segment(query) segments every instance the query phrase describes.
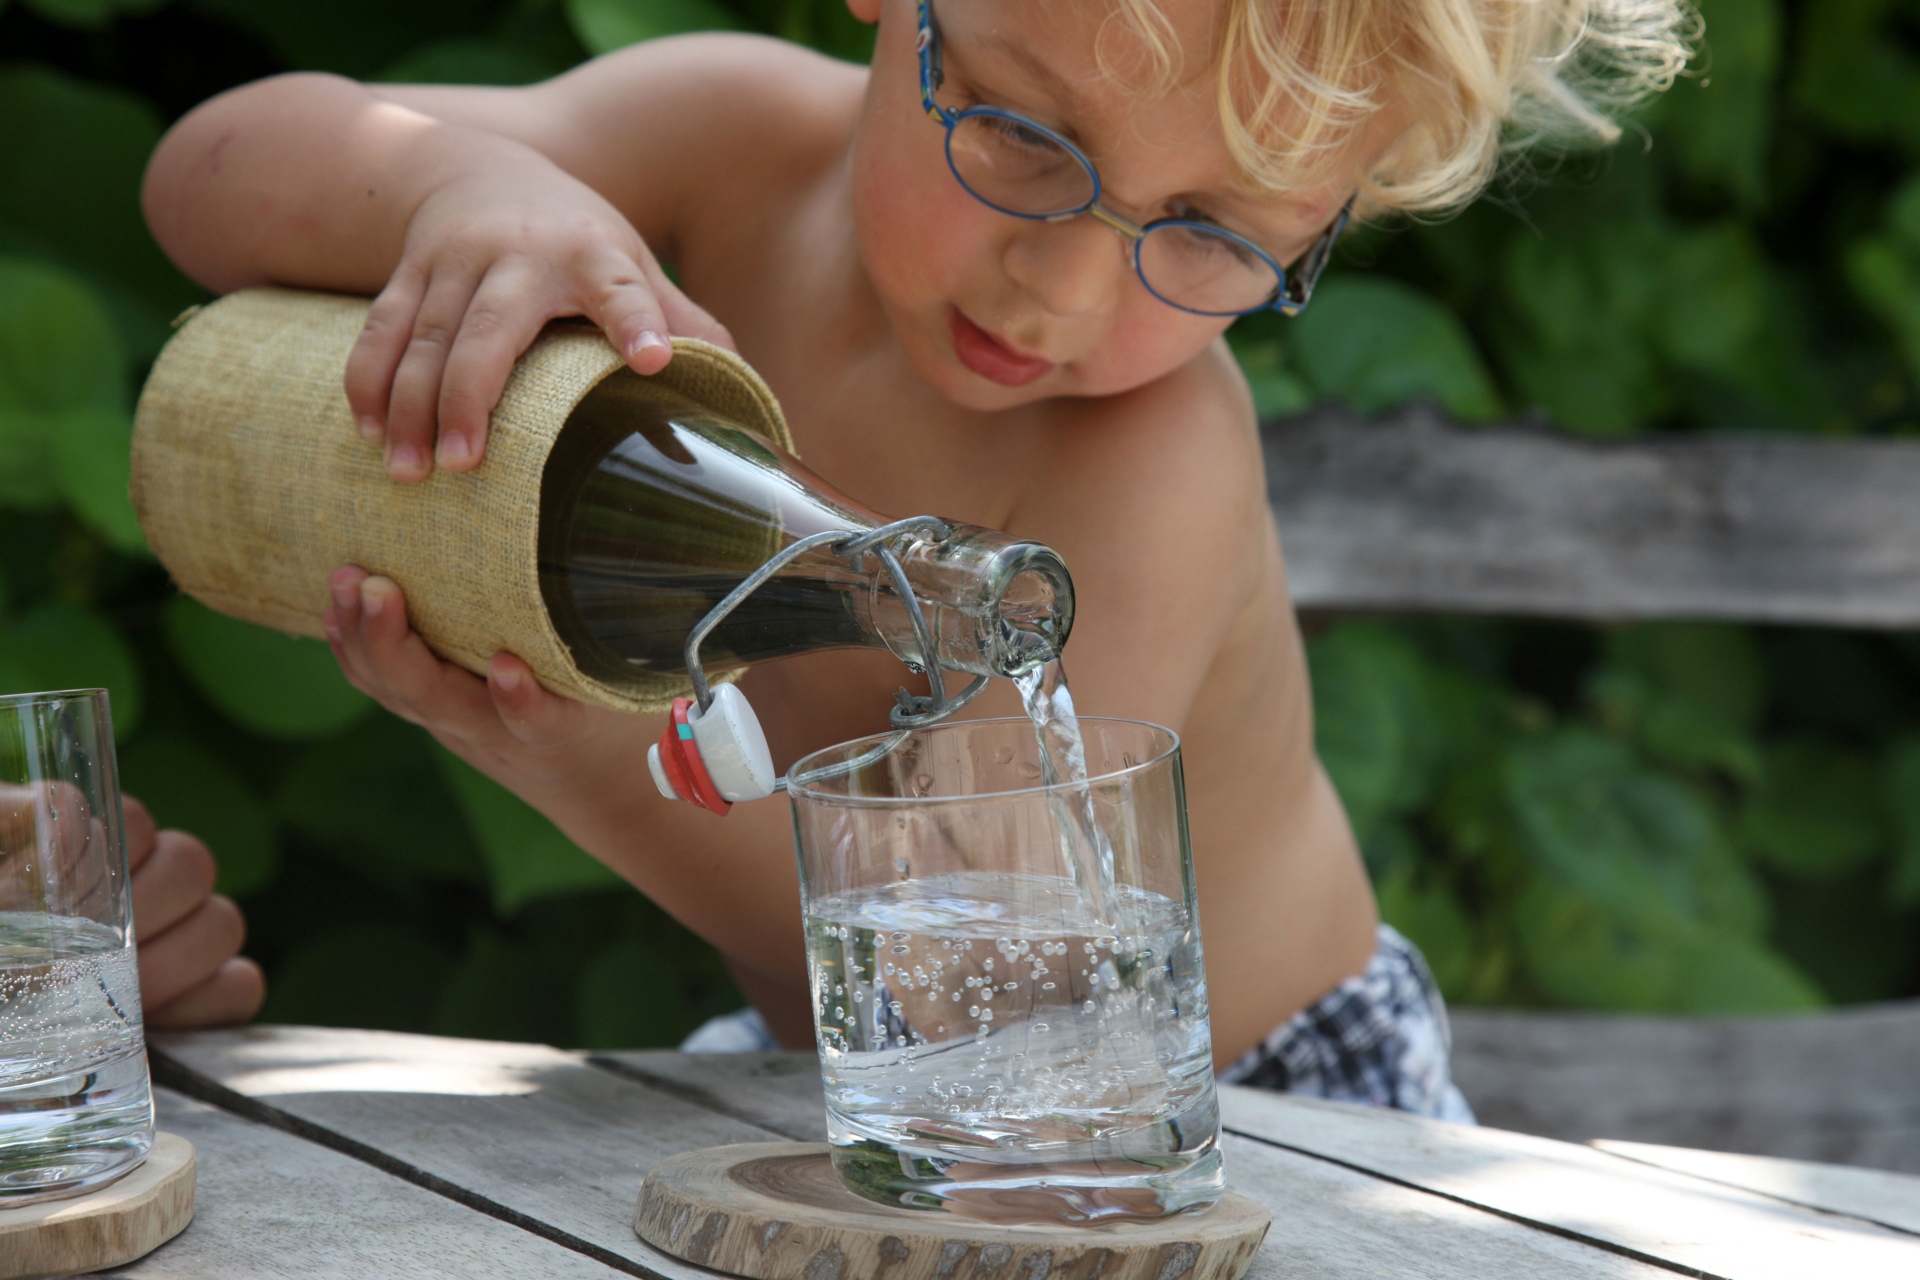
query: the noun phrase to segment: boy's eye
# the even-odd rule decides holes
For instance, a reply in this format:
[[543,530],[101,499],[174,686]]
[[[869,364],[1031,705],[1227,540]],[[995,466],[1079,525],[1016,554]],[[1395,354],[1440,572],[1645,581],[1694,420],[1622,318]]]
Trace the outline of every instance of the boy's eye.
[[1154,231],[1155,238],[1165,240],[1165,247],[1184,257],[1196,260],[1221,259],[1251,270],[1268,270],[1265,261],[1246,244],[1238,239],[1200,227],[1186,226],[1167,226]]
[[998,141],[1004,146],[1032,151],[1060,152],[1058,146],[1051,138],[1023,122],[1002,116],[990,115],[978,117],[993,133]]

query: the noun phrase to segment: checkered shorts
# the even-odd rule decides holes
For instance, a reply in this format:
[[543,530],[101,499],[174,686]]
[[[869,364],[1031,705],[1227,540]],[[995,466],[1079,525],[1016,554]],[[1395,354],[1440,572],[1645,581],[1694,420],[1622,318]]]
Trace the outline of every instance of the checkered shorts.
[[[1364,974],[1347,980],[1288,1020],[1219,1075],[1222,1081],[1331,1099],[1391,1107],[1445,1120],[1473,1124],[1474,1115],[1448,1073],[1450,1035],[1444,1002],[1417,947],[1384,923],[1379,927],[1376,951]],[[709,1020],[680,1045],[685,1052],[765,1052],[780,1048],[758,1013],[750,1008]]]
[[1378,928],[1377,949],[1365,972],[1342,983],[1289,1019],[1219,1074],[1224,1082],[1398,1109],[1449,1121],[1474,1123],[1473,1112],[1451,1079],[1448,1062],[1451,1038],[1443,1000],[1417,947],[1384,923]]

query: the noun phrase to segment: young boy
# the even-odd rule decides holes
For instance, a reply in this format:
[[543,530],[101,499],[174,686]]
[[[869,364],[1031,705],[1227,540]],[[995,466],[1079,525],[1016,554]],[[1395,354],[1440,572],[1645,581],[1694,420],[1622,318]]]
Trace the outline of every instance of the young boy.
[[[868,506],[897,515],[934,513],[1046,541],[1067,559],[1078,587],[1071,679],[1083,710],[1168,724],[1183,736],[1217,1061],[1231,1078],[1467,1118],[1447,1075],[1444,1011],[1416,951],[1379,922],[1339,801],[1315,759],[1305,661],[1265,495],[1251,400],[1220,335],[1238,312],[1301,306],[1347,211],[1440,210],[1469,200],[1493,169],[1506,126],[1609,139],[1613,128],[1589,102],[1668,79],[1684,63],[1679,0],[1113,0],[848,0],[879,33],[870,71],[766,39],[717,34],[651,41],[527,89],[365,86],[321,75],[291,75],[223,94],[177,124],[154,156],[144,198],[153,233],[184,270],[215,291],[271,282],[379,295],[346,374],[349,403],[400,483],[478,465],[490,411],[513,361],[550,318],[587,315],[642,374],[659,370],[677,333],[732,345],[769,380],[808,465]],[[396,584],[348,566],[334,575],[328,635],[349,678],[552,817],[574,839],[715,945],[780,1044],[809,1045],[811,1024],[786,806],[749,804],[723,820],[656,795],[644,759],[661,726],[550,696],[513,655],[497,654],[484,681],[436,659],[410,628]],[[876,730],[900,673],[893,658],[861,650],[789,659],[745,677],[780,767],[809,750]],[[979,717],[1019,712],[1003,682],[974,704]]]

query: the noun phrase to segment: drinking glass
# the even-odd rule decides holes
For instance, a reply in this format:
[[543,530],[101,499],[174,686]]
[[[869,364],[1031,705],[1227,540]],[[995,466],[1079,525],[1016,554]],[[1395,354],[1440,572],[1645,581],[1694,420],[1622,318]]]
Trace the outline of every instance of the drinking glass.
[[0,696],[0,1208],[91,1190],[128,1172],[144,1158],[153,1142],[153,1110],[144,1041],[121,803],[107,695],[103,689]]
[[914,732],[883,754],[889,734],[828,748],[795,764],[788,780],[805,911],[811,988],[834,1165],[853,1191],[886,1204],[1008,1222],[1151,1218],[1212,1203],[1224,1191],[1206,993],[1177,735],[1151,723],[1083,717],[1086,782],[1050,782],[1029,720],[947,722]]

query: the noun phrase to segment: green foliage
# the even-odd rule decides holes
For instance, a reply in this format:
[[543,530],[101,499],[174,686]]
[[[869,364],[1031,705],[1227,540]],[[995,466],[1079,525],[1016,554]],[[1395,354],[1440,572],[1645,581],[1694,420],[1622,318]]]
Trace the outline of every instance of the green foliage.
[[131,746],[121,757],[122,787],[145,802],[159,827],[183,829],[196,835],[217,853],[219,891],[234,896],[249,896],[272,882],[279,861],[272,818],[266,806],[224,762],[189,741],[149,733]]
[[437,755],[446,777],[478,835],[489,871],[497,908],[504,914],[541,898],[620,883],[615,873],[583,852],[540,813],[459,758],[443,750]]
[[731,28],[738,25],[730,13],[714,0],[566,0],[567,15],[582,44],[592,53],[604,53],[656,37],[693,31]]
[[300,740],[324,737],[349,726],[372,709],[372,701],[348,684],[326,647],[318,641],[291,637],[216,613],[182,595],[168,602],[165,611],[166,630],[174,655],[203,695],[236,723],[265,737]]
[[[131,395],[176,314],[202,297],[162,256],[140,222],[138,185],[167,113],[249,76],[302,68],[396,81],[515,84],[552,76],[593,53],[676,31],[733,27],[783,36],[859,62],[874,39],[836,0],[348,0],[21,0],[0,10],[9,63],[0,69],[0,691],[102,685],[110,689],[129,791],[211,843],[270,978],[269,1018],[613,1046],[666,1044],[739,1001],[717,958],[508,792],[349,688],[321,644],[265,633],[177,598],[145,551],[125,495]],[[1920,991],[1920,641],[1697,624],[1584,630],[1507,624],[1368,621],[1332,626],[1310,646],[1320,751],[1360,834],[1385,918],[1420,943],[1445,991],[1461,1001],[1675,1011],[1779,1010]],[[1263,416],[1339,399],[1368,414],[1424,399],[1467,421],[1540,411],[1560,426],[1596,435],[1717,428],[1863,433],[1920,432],[1920,55],[1912,0],[1700,0],[1708,48],[1688,78],[1642,112],[1612,154],[1510,182],[1494,200],[1446,223],[1362,229],[1313,302],[1298,322],[1254,316],[1229,333]]]

